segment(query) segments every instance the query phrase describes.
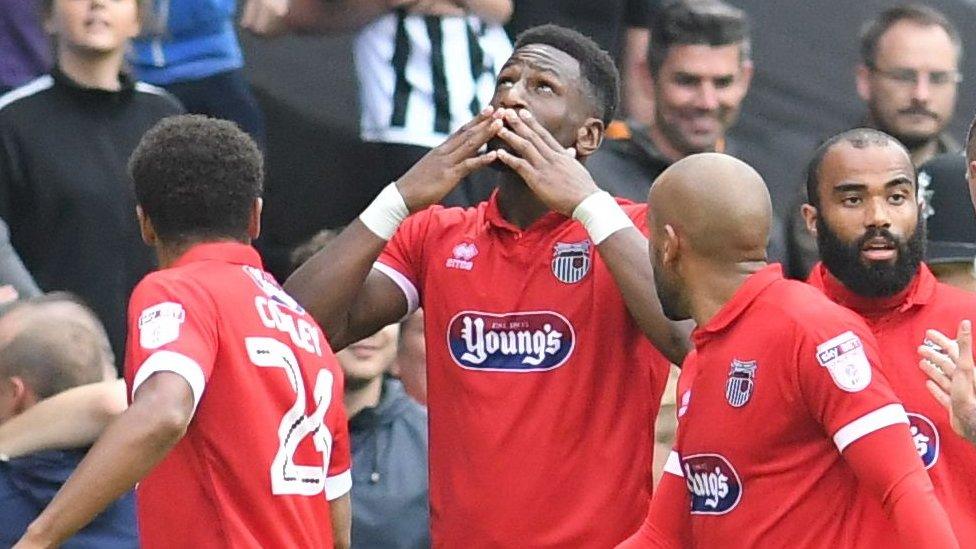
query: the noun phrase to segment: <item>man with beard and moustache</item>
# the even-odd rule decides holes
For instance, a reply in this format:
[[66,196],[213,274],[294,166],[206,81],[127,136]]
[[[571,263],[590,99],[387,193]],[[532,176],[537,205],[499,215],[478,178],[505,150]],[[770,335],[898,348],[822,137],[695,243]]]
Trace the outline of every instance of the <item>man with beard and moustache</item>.
[[808,282],[823,291],[827,297],[859,314],[868,324],[880,344],[882,369],[907,410],[916,449],[932,480],[937,495],[948,514],[962,547],[976,547],[976,450],[953,432],[945,410],[926,388],[925,375],[918,367],[917,348],[922,345],[940,349],[926,333],[930,328],[950,333],[963,319],[976,317],[976,295],[939,282],[923,261],[925,235],[924,219],[917,200],[916,173],[908,151],[893,137],[873,129],[859,128],[834,136],[818,148],[807,170],[807,189],[811,201],[802,208],[808,230],[817,238],[822,263],[815,266]]
[[[772,209],[767,188],[758,173],[743,162],[722,154],[704,153],[681,160],[664,172],[649,192],[648,222],[656,292],[668,319],[695,319],[693,369],[682,372],[679,383],[689,391],[682,396],[677,441],[642,528],[623,547],[830,547],[957,547],[951,528],[913,446],[904,411],[881,371],[877,342],[861,319],[802,282],[784,279],[780,265],[767,263],[765,252]],[[887,517],[875,516],[872,509],[884,507]]]
[[[490,106],[382,191],[362,215],[292,275],[284,285],[324,327],[337,350],[423,307],[427,350],[431,532],[434,547],[612,547],[640,526],[650,495],[654,419],[670,366],[648,337],[676,363],[684,357],[686,341],[680,330],[665,319],[655,295],[646,291],[654,279],[646,247],[643,205],[620,204],[598,187],[582,164],[600,145],[618,102],[619,76],[610,56],[579,32],[547,24],[524,31],[499,74]],[[444,208],[434,205],[474,169],[495,164],[497,188],[489,200],[471,208]]]
[[[962,53],[962,44],[956,29],[943,14],[928,6],[913,4],[892,7],[865,24],[860,35],[860,51],[861,61],[856,70],[856,89],[868,112],[859,126],[871,127],[887,133],[900,141],[909,151],[913,165],[918,167],[936,155],[960,151],[960,146],[946,131],[955,110],[958,84],[962,79],[958,69]],[[790,257],[790,275],[804,279],[818,259],[816,246],[804,226],[804,219],[793,209],[794,214],[789,221],[787,237]],[[801,204],[807,197],[798,198],[797,205]]]

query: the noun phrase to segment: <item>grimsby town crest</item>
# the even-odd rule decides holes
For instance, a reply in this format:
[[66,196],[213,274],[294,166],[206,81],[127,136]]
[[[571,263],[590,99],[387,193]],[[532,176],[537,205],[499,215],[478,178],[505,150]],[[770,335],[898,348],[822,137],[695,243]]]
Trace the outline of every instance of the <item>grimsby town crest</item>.
[[554,248],[554,255],[552,261],[552,271],[556,278],[564,283],[570,284],[578,282],[588,273],[591,263],[591,244],[589,239],[574,243],[567,243],[557,242]]
[[755,372],[757,365],[756,361],[740,361],[733,358],[726,386],[726,395],[728,403],[733,407],[738,408],[744,406],[750,399],[754,389],[754,382]]

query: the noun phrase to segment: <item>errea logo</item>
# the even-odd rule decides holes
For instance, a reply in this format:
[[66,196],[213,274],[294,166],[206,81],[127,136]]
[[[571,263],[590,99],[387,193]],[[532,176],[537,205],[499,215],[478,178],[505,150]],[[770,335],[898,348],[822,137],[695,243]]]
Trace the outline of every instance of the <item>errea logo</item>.
[[472,243],[465,243],[463,242],[456,245],[452,251],[452,257],[447,259],[446,263],[446,267],[470,271],[473,267],[473,258],[478,255],[478,248]]

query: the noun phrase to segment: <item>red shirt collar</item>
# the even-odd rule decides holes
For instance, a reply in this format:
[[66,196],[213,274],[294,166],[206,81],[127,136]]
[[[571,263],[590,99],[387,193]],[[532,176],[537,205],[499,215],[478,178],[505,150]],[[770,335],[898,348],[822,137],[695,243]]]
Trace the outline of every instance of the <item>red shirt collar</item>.
[[916,305],[925,305],[932,299],[937,285],[937,280],[925,263],[920,264],[918,272],[906,289],[893,296],[887,297],[867,297],[856,294],[850,290],[834,277],[820,261],[815,266],[807,282],[819,289],[833,301],[864,316],[878,316],[890,312],[903,312]]
[[485,213],[485,219],[489,225],[503,230],[518,234],[541,230],[546,231],[565,222],[571,218],[560,213],[553,211],[548,212],[528,226],[524,230],[505,219],[499,207],[498,202],[499,190],[496,188],[489,197]]
[[734,322],[766,288],[775,282],[784,279],[781,264],[774,263],[767,266],[749,276],[734,294],[704,326],[695,329],[692,335],[695,346],[699,345]]
[[171,267],[177,267],[200,261],[213,260],[234,264],[249,265],[263,270],[263,265],[259,254],[252,246],[238,242],[208,242],[193,245],[173,263]]

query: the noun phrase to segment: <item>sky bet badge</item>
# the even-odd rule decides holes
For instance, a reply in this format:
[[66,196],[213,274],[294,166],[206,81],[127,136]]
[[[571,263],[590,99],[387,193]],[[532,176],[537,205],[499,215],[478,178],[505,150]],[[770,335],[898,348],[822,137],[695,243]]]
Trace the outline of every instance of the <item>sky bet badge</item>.
[[591,264],[590,251],[591,244],[589,239],[574,243],[567,243],[557,242],[554,248],[554,255],[552,261],[552,271],[556,278],[564,283],[570,284],[578,282],[588,273]]
[[754,389],[754,382],[755,372],[757,365],[756,361],[740,361],[737,359],[733,359],[726,387],[726,395],[728,403],[735,408],[739,408],[745,405],[750,399]]

